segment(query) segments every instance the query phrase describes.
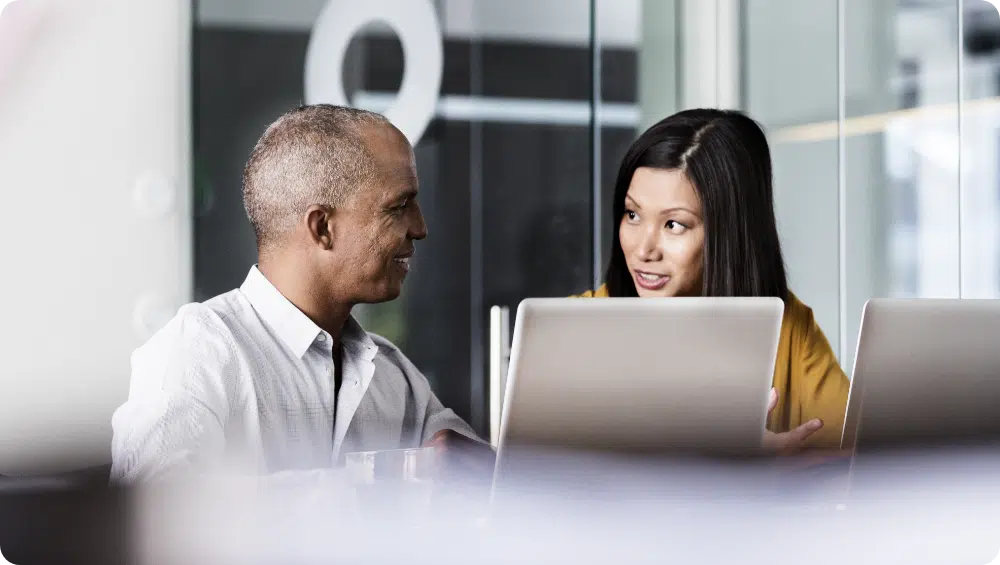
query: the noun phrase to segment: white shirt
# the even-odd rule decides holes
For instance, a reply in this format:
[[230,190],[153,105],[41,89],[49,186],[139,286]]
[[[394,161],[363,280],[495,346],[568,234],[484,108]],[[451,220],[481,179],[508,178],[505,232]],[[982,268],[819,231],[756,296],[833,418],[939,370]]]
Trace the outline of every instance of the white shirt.
[[470,427],[437,400],[425,378],[397,348],[382,337],[368,334],[350,317],[342,333],[342,384],[335,404],[332,339],[279,292],[254,266],[241,287],[207,301],[183,306],[173,320],[133,354],[129,399],[113,414],[112,481],[130,483],[155,477],[173,470],[230,465],[259,474],[336,466],[347,452],[416,447],[445,428],[476,438]]

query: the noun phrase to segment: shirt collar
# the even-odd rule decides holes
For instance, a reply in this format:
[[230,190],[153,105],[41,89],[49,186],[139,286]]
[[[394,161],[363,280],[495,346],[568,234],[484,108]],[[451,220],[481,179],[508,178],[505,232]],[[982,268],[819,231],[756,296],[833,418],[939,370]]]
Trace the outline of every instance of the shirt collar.
[[[240,288],[241,293],[245,296],[262,320],[269,325],[283,343],[299,358],[303,357],[310,347],[319,339],[331,340],[331,336],[323,330],[286,298],[279,291],[259,270],[257,266],[253,266]],[[353,317],[349,317],[342,331],[342,342],[345,347],[354,349],[372,359],[377,351],[376,345]]]
[[356,320],[353,316],[349,316],[342,330],[341,337],[342,343],[345,349],[350,348],[354,353],[368,361],[373,360],[378,352],[378,347],[370,336]]

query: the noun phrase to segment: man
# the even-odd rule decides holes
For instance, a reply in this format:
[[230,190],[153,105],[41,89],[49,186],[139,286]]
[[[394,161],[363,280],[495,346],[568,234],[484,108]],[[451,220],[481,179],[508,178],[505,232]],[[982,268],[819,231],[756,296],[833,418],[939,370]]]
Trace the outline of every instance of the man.
[[321,105],[300,108],[284,115],[268,128],[249,157],[243,176],[244,204],[257,238],[259,265],[252,268],[241,287],[202,303],[183,306],[173,320],[133,354],[129,399],[113,414],[112,481],[129,483],[156,478],[176,471],[236,467],[261,474],[336,466],[347,452],[434,445],[453,455],[475,435],[468,425],[438,401],[421,372],[389,341],[366,333],[350,315],[354,304],[386,302],[399,296],[416,242],[426,237],[426,227],[417,201],[418,187],[413,152],[406,138],[381,115],[349,108]]

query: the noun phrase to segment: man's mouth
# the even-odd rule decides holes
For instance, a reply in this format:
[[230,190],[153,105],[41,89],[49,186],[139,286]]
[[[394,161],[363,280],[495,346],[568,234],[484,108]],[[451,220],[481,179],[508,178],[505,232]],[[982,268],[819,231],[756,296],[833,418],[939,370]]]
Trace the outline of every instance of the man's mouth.
[[410,252],[399,255],[393,258],[393,263],[395,264],[405,271],[409,271],[409,263],[413,253],[411,250]]
[[669,276],[655,273],[651,273],[637,270],[635,274],[636,283],[643,288],[649,290],[660,290],[669,282],[670,278]]

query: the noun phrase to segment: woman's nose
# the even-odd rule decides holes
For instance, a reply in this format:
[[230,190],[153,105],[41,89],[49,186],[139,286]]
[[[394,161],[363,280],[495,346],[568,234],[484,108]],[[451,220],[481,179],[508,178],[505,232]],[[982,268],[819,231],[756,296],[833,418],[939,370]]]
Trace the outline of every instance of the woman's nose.
[[645,262],[655,262],[662,259],[662,253],[659,244],[659,234],[652,231],[654,230],[647,230],[644,234],[638,250],[638,258]]

